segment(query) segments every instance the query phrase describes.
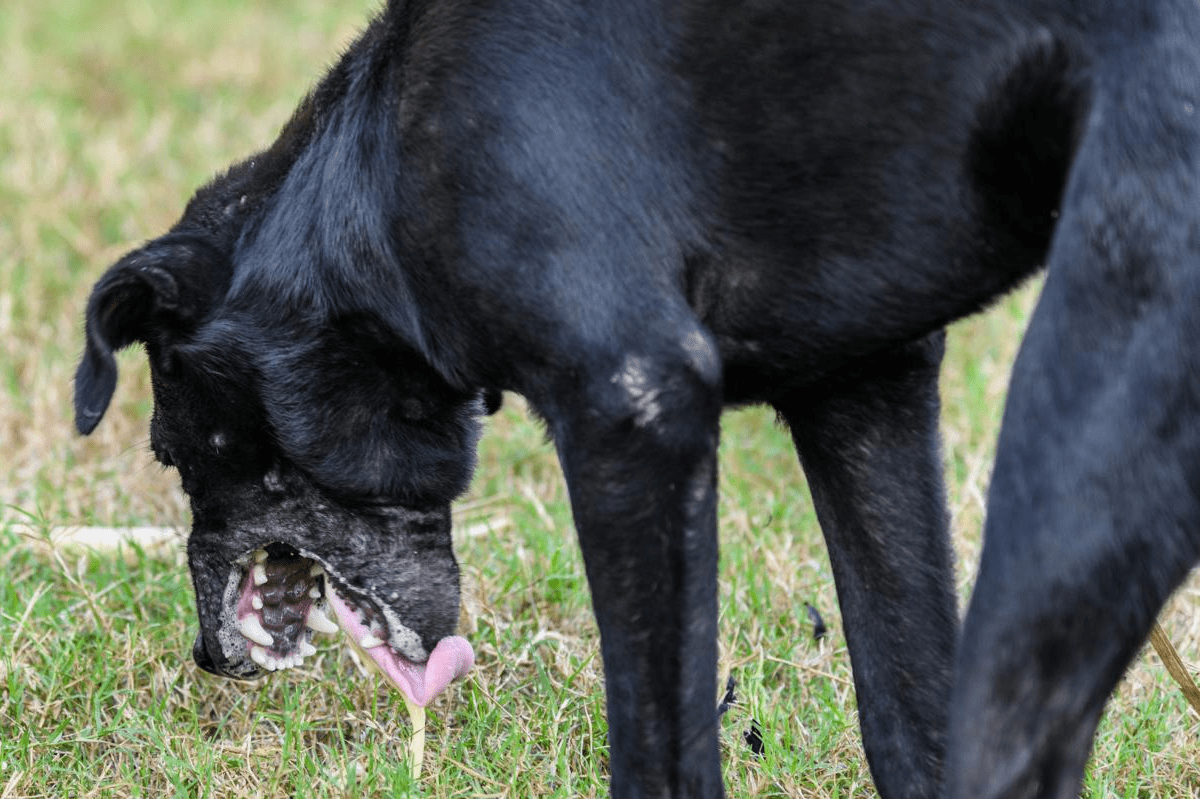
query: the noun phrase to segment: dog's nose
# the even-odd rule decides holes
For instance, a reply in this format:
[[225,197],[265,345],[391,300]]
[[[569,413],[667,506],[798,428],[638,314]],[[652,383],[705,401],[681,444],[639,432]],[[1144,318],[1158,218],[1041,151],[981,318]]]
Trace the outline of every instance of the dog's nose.
[[198,632],[193,648],[193,658],[196,664],[202,669],[210,673],[218,676],[222,676],[218,671],[205,645],[202,632]]

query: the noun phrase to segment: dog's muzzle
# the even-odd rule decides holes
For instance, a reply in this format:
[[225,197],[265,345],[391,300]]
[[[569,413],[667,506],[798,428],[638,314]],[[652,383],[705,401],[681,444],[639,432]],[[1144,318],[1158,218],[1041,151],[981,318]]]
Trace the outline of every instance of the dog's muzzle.
[[427,653],[417,635],[381,602],[339,580],[319,558],[282,544],[272,544],[254,551],[236,563],[229,576],[218,637],[221,653],[212,653],[201,631],[193,647],[193,658],[199,667],[216,675],[248,680],[269,672],[302,666],[304,659],[318,653],[313,641],[315,633],[332,634],[343,631],[349,640],[382,675],[416,705],[425,706],[451,682],[464,676],[474,664],[474,653],[468,641],[456,635],[443,638]]

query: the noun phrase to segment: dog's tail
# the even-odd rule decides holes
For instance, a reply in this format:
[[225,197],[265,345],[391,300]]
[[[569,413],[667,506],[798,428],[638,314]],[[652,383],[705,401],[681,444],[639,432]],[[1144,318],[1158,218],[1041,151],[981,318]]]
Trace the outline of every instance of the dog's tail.
[[[1026,229],[1031,247],[1047,236],[1047,281],[1014,369],[990,492],[982,563],[964,629],[954,691],[947,796],[1075,796],[1103,704],[1144,640],[1162,603],[1200,556],[1200,45],[1200,7],[1193,0],[1089,5],[1093,25],[1106,14],[1124,17],[1105,31],[1039,43],[1044,91],[1026,94],[1026,108],[1052,115],[1026,124],[1044,132],[1045,180],[1062,179],[1059,196],[1044,228]],[[999,202],[993,212],[1037,217]]]

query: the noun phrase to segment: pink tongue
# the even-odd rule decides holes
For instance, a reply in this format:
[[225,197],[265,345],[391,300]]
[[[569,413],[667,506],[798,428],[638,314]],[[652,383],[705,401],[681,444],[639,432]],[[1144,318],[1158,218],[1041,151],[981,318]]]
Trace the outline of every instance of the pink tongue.
[[[386,677],[414,703],[424,707],[453,681],[462,677],[471,669],[474,663],[473,649],[467,640],[457,635],[440,640],[425,664],[416,664],[397,654],[386,643],[364,650]],[[340,627],[357,643],[370,632],[359,620],[357,614],[349,608],[337,593],[331,590],[326,593]]]

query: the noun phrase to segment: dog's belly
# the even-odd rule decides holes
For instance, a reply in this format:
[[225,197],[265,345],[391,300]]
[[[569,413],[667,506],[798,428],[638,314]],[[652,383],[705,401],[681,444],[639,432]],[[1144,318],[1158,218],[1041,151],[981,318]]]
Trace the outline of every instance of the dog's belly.
[[730,404],[776,401],[784,396],[816,384],[861,360],[896,346],[926,336],[994,299],[998,291],[966,293],[954,298],[932,296],[925,300],[883,286],[877,296],[857,296],[853,305],[842,304],[840,295],[815,296],[781,292],[744,303],[747,315],[716,323],[712,328],[722,355],[725,401]]
[[[796,223],[787,231],[795,237],[813,231],[810,241],[784,241],[750,233],[733,241],[727,250],[695,265],[689,275],[689,304],[717,339],[723,361],[726,400],[731,403],[768,401],[815,383],[862,358],[924,336],[982,308],[1040,268],[1045,246],[1027,251],[1011,247],[999,258],[988,244],[1005,233],[988,227],[959,188],[969,182],[956,159],[925,159],[930,181],[942,184],[941,201],[923,203],[913,197],[910,187],[899,185],[877,190],[845,185],[835,192],[862,197],[859,227],[851,223],[836,237],[805,225],[805,208],[795,209]],[[817,192],[804,202],[820,205],[830,195]]]

